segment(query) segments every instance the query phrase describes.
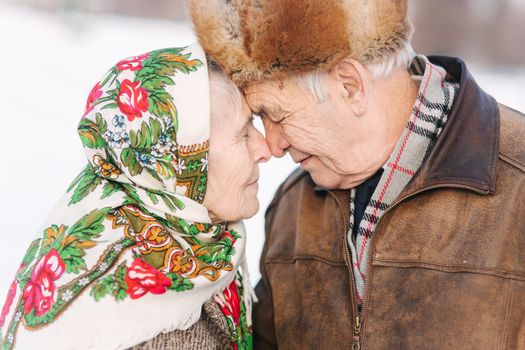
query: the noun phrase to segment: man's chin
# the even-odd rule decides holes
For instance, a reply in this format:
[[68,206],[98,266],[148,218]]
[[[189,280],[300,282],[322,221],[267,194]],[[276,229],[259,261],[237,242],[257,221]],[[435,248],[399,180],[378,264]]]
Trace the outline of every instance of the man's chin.
[[354,177],[350,178],[348,177],[344,177],[338,174],[330,172],[328,174],[320,172],[308,171],[314,183],[318,186],[326,190],[334,190],[338,189],[341,190],[345,190],[355,188],[361,184],[366,181],[367,177]]
[[313,172],[309,172],[310,176],[315,184],[320,187],[326,190],[333,190],[338,189],[341,183],[341,180],[339,176],[334,174],[320,174],[314,171]]

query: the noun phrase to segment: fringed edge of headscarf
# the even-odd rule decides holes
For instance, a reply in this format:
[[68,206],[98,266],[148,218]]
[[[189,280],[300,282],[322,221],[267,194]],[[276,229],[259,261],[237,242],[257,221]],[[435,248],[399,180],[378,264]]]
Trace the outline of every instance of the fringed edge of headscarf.
[[245,305],[246,311],[246,316],[247,324],[250,328],[252,325],[252,315],[253,303],[256,303],[258,300],[253,287],[250,280],[250,276],[247,264],[246,258],[244,257],[241,267],[242,270],[241,274],[242,278],[243,290],[243,300]]

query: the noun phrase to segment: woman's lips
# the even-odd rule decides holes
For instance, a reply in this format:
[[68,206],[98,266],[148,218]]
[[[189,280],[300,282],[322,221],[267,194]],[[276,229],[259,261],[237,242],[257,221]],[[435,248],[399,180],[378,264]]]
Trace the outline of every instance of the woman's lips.
[[249,183],[248,184],[247,186],[251,186],[255,185],[258,186],[258,179],[256,179],[256,180]]

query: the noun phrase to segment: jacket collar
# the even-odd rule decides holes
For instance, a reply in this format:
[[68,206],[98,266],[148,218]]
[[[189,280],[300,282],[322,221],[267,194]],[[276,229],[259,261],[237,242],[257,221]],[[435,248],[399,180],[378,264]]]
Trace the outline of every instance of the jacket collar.
[[[499,147],[499,109],[495,99],[483,91],[476,82],[461,59],[457,58],[438,56],[430,56],[429,60],[433,63],[443,67],[460,85],[458,94],[455,98],[451,113],[436,143],[423,163],[401,194],[399,198],[405,197],[430,187],[462,187],[481,193],[489,193],[495,191],[496,175],[496,169]],[[346,190],[336,190],[335,195],[344,199]],[[321,187],[315,186],[316,191],[324,191]]]
[[465,63],[457,58],[437,56],[428,57],[432,63],[442,66],[460,85],[458,94],[455,99],[450,116],[433,148],[428,156],[401,195],[407,195],[429,187],[440,186],[463,186],[482,193],[488,193],[495,190],[496,176],[496,165],[498,156],[499,140],[499,110],[496,101],[479,87],[467,69]]

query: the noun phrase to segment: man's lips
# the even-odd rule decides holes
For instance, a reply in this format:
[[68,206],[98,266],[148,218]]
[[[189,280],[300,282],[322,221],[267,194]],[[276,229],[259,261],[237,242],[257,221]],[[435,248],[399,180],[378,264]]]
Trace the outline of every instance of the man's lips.
[[299,163],[306,159],[310,157],[311,156],[304,156],[301,158],[297,157],[292,155],[292,157],[291,155],[292,159],[295,163]]
[[308,161],[311,157],[312,156],[307,156],[309,157],[306,157],[301,160],[300,160],[297,162],[295,163],[299,163],[302,166],[304,166]]

